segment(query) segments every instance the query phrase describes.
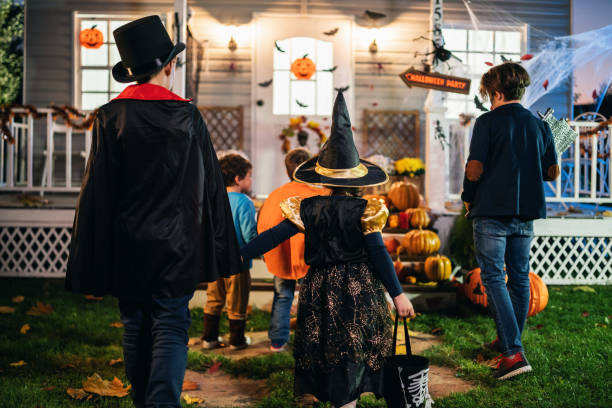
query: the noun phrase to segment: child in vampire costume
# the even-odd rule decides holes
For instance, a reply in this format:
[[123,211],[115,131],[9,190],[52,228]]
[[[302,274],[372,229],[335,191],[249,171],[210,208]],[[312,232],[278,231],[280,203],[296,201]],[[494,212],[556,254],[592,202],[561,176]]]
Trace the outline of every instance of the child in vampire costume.
[[295,171],[294,180],[304,183],[331,187],[332,195],[306,198],[292,197],[281,202],[281,209],[286,220],[266,231],[242,249],[241,254],[246,260],[265,253],[299,232],[305,235],[305,261],[310,267],[300,288],[297,326],[294,345],[295,367],[295,395],[311,394],[323,401],[331,401],[335,407],[356,407],[356,401],[362,392],[374,392],[379,398],[382,394],[382,367],[385,359],[391,352],[390,318],[385,299],[383,285],[393,298],[399,314],[405,316],[413,313],[412,305],[402,292],[390,258],[383,243],[381,232],[388,215],[388,209],[378,200],[365,200],[356,196],[360,187],[383,184],[389,180],[387,174],[378,166],[360,159],[354,144],[350,121],[343,95],[340,91],[335,101],[331,134],[319,156],[302,163]]
[[198,283],[215,281],[219,277],[228,277],[241,271],[239,250],[224,182],[206,126],[197,108],[170,91],[176,55],[186,47],[181,43],[173,45],[158,16],[150,16],[126,24],[113,32],[122,61],[111,70],[115,80],[126,83],[136,81],[137,85],[128,86],[119,96],[100,108],[93,127],[92,145],[77,205],[67,270],[66,287],[75,292],[118,296],[124,331],[123,345],[126,374],[132,385],[132,396],[137,407],[180,407],[180,396],[186,363],[190,314],[187,305]]

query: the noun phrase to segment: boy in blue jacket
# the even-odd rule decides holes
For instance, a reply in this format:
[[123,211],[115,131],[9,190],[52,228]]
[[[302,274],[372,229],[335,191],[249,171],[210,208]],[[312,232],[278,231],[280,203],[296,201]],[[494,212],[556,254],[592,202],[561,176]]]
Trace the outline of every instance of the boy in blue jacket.
[[[503,353],[494,375],[498,380],[504,380],[532,370],[525,356],[521,337],[529,306],[529,260],[530,246],[533,236],[533,220],[546,217],[544,182],[555,180],[560,173],[552,134],[548,125],[534,116],[519,103],[530,81],[529,75],[521,65],[508,62],[492,68],[482,76],[480,87],[481,96],[491,101],[492,109],[478,118],[474,127],[465,174],[462,197],[468,212],[467,216],[473,218],[474,240],[476,257],[497,328],[498,338],[486,346]],[[508,276],[507,287],[505,281],[506,272]]]

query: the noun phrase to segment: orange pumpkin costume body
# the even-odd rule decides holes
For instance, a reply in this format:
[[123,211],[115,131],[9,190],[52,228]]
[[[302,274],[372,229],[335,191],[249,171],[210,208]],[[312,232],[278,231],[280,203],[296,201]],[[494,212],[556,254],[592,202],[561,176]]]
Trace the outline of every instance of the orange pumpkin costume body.
[[[297,234],[292,237],[264,255],[264,259],[269,272],[280,278],[285,279],[297,280],[305,276],[309,268],[304,261],[304,250],[305,246],[303,234]],[[279,203],[288,198],[298,196],[302,198],[306,198],[319,195],[329,195],[329,190],[291,181],[276,189],[269,195],[259,213],[257,227],[258,233],[260,233],[274,227],[284,220]]]

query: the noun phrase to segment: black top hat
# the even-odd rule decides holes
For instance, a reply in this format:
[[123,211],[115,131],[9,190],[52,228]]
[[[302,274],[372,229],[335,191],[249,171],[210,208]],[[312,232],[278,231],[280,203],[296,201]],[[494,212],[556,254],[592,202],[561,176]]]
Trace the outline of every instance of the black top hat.
[[185,49],[185,44],[180,42],[174,45],[171,40],[158,15],[152,15],[128,23],[114,30],[113,35],[122,60],[112,68],[113,77],[116,81],[124,83],[132,82],[155,74],[171,61],[176,55]]
[[336,98],[333,110],[332,125],[330,137],[323,146],[318,156],[303,163],[294,171],[294,180],[304,183],[336,187],[360,187],[380,185],[388,182],[388,175],[382,168],[370,162],[360,159],[354,143],[350,120],[345,100],[340,90]]

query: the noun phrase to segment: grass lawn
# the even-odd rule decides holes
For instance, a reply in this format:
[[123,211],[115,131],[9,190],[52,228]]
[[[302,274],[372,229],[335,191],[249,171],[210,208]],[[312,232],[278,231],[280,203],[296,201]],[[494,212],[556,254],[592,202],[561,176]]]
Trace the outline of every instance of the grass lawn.
[[[491,318],[466,305],[458,308],[451,314],[431,313],[418,316],[411,324],[411,329],[428,332],[436,328],[442,328],[444,344],[429,349],[425,354],[433,363],[457,368],[459,375],[476,383],[478,388],[468,393],[437,400],[434,407],[612,407],[612,396],[608,390],[612,380],[612,337],[609,321],[612,317],[612,287],[594,286],[596,293],[576,292],[573,287],[551,287],[549,305],[545,311],[529,320],[523,338],[528,357],[535,370],[532,374],[507,382],[500,383],[493,380],[487,367],[476,362],[478,357],[491,358],[479,344],[494,338],[494,326]],[[129,398],[94,397],[91,401],[75,401],[66,394],[66,387],[80,388],[83,380],[96,371],[106,380],[116,376],[125,382],[124,365],[109,366],[109,360],[122,357],[121,342],[122,329],[109,326],[120,319],[116,299],[109,297],[101,301],[86,300],[81,296],[71,295],[63,290],[63,282],[55,280],[5,278],[0,280],[0,306],[14,306],[15,313],[0,315],[0,407],[132,407]],[[234,362],[223,360],[222,369],[232,374],[267,380],[271,393],[258,407],[293,407],[293,358],[288,352]],[[188,367],[195,370],[206,370],[218,357],[189,352]],[[261,311],[255,311],[250,318],[249,329],[266,330],[269,316]],[[25,312],[37,302],[52,304],[54,311],[51,315],[29,316]],[[190,336],[200,334],[202,309],[194,309]],[[360,402],[359,407],[384,407],[384,402],[365,397]],[[14,303],[10,300],[17,295],[25,296],[23,303]],[[30,329],[25,335],[19,332],[24,324],[29,324]],[[9,364],[24,360],[26,365],[14,368]],[[223,321],[222,331],[227,331],[227,322]]]

